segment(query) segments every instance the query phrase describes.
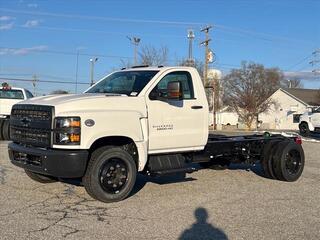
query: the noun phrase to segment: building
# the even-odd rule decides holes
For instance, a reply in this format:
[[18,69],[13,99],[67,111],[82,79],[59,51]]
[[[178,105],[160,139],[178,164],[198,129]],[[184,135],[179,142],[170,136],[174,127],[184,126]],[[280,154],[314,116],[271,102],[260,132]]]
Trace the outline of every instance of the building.
[[266,129],[283,129],[298,130],[299,119],[300,115],[307,111],[309,107],[316,106],[320,106],[320,90],[310,89],[294,89],[296,88],[284,89],[280,88],[273,94],[269,98],[275,103],[268,112],[259,115],[259,119],[262,123],[261,128]]
[[217,112],[216,117],[217,118],[216,123],[219,125],[237,126],[239,122],[239,118],[237,113],[232,111],[230,108],[231,107],[223,107],[222,109]]

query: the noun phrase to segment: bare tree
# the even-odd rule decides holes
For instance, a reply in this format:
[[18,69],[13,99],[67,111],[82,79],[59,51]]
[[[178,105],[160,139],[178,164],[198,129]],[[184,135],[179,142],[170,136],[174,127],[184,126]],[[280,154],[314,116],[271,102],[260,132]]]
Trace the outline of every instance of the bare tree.
[[129,68],[133,66],[132,62],[128,59],[124,60],[125,59],[120,59],[121,62],[120,67],[121,68]]
[[288,79],[283,79],[281,85],[282,87],[287,88],[303,88],[303,84],[299,78],[295,77],[296,78]]
[[163,46],[158,49],[153,46],[149,45],[150,46],[144,46],[142,47],[140,52],[139,53],[139,60],[140,64],[145,65],[153,66],[166,65],[168,60],[168,52],[169,52],[167,47]]
[[[202,78],[203,78],[204,68],[204,63],[201,61],[196,59],[194,62],[193,66],[191,67],[195,67],[200,75],[201,77]],[[180,66],[190,66],[190,64],[188,60],[181,60],[180,62],[179,60],[177,64]]]
[[283,74],[276,68],[265,69],[263,65],[243,62],[240,69],[234,69],[227,75],[223,78],[224,88],[224,102],[232,108],[239,116],[248,129],[251,129],[253,123],[258,117],[259,113],[267,112],[274,103],[269,98],[278,88],[283,78]]
[[55,90],[50,93],[51,94],[69,94],[69,92],[65,90],[62,90],[58,89],[60,90]]

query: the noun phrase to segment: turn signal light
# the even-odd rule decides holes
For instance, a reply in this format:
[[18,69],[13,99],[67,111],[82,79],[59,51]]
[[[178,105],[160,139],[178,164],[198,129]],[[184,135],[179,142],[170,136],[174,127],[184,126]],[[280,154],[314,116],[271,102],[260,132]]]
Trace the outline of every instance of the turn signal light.
[[80,142],[80,135],[78,134],[71,134],[69,138],[70,138],[70,142]]

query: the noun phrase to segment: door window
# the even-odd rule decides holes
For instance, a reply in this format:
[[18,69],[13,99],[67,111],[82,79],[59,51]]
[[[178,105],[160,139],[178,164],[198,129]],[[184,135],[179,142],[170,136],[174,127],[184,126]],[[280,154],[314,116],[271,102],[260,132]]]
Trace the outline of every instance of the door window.
[[169,82],[179,81],[182,86],[183,92],[183,99],[194,99],[194,92],[193,87],[191,74],[189,72],[183,71],[178,71],[176,72],[172,72],[168,74],[164,77],[162,79],[152,91],[152,93],[158,93],[156,94],[163,97],[167,97],[167,86]]

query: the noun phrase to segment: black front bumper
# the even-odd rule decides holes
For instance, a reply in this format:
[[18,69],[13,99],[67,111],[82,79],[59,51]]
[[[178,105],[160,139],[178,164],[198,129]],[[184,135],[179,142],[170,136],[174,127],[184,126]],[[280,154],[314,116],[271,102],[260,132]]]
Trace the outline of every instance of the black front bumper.
[[51,176],[65,178],[75,178],[82,177],[85,173],[86,168],[89,154],[87,150],[65,150],[43,149],[36,148],[23,146],[15,143],[10,143],[8,146],[9,156],[12,163],[17,166],[38,173]]

